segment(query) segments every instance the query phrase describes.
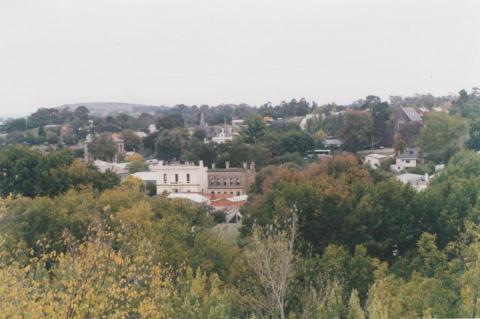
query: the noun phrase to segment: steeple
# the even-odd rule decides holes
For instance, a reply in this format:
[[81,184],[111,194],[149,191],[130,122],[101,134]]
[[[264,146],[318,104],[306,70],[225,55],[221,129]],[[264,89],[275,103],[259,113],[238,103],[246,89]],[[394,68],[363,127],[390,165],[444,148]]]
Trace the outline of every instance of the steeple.
[[200,121],[199,126],[203,128],[205,127],[205,121],[203,112],[201,112],[200,119]]

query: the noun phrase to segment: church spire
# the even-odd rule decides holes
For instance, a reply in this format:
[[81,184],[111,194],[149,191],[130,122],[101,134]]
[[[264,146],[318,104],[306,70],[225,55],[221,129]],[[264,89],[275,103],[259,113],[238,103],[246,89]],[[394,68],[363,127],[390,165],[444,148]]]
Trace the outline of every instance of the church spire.
[[200,119],[200,121],[199,126],[203,128],[204,126],[205,128],[205,121],[203,112],[201,112]]

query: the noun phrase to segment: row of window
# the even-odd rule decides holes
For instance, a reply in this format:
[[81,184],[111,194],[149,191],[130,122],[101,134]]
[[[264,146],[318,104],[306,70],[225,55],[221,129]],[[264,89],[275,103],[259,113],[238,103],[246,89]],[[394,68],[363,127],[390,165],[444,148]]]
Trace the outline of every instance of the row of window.
[[[169,183],[168,182],[167,174],[165,172],[163,175],[163,183],[165,184]],[[176,184],[177,183],[179,182],[179,174],[175,174],[174,179]],[[190,175],[188,172],[186,175],[186,183],[190,183]]]
[[[215,177],[211,177],[210,180],[210,186],[240,186],[240,178],[227,178]],[[163,176],[163,183],[166,184],[168,183],[168,177],[166,173],[164,173]],[[179,174],[174,174],[174,181],[175,183],[179,183]],[[190,175],[188,172],[186,175],[186,183],[189,184],[190,182]]]
[[210,180],[210,186],[240,186],[240,178],[225,178],[215,177],[211,177]]
[[[237,196],[240,196],[241,194],[240,190],[239,192],[238,190],[236,193]],[[216,194],[222,194],[222,192],[221,191],[217,191]],[[211,194],[214,195],[215,193],[215,191],[211,191]],[[228,192],[226,191],[224,191],[223,194],[228,194]],[[232,191],[229,193],[232,195],[235,193]]]

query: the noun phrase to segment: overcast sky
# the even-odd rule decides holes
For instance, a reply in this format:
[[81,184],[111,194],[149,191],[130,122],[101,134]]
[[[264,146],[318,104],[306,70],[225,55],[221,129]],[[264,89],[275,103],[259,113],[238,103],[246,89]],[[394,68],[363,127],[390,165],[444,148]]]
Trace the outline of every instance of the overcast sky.
[[0,5],[0,114],[28,114],[38,108],[78,102],[127,102],[155,105],[240,103],[244,102],[256,105],[302,97],[322,103],[334,102],[345,103],[373,94],[386,98],[395,94],[405,95],[417,93],[447,94],[480,85],[480,0],[474,0],[219,0],[41,0],[4,0]]

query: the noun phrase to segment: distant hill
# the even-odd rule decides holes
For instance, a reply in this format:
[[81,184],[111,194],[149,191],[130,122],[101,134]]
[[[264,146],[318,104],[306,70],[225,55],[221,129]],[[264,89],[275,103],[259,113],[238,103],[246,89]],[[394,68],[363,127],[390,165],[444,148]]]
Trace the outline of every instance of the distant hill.
[[88,108],[93,115],[104,116],[121,113],[133,114],[148,113],[154,113],[158,111],[161,111],[167,108],[166,106],[157,106],[138,104],[127,103],[105,102],[96,102],[92,103],[80,103],[66,104],[56,107],[61,109],[66,107],[73,111],[79,106],[84,106]]

